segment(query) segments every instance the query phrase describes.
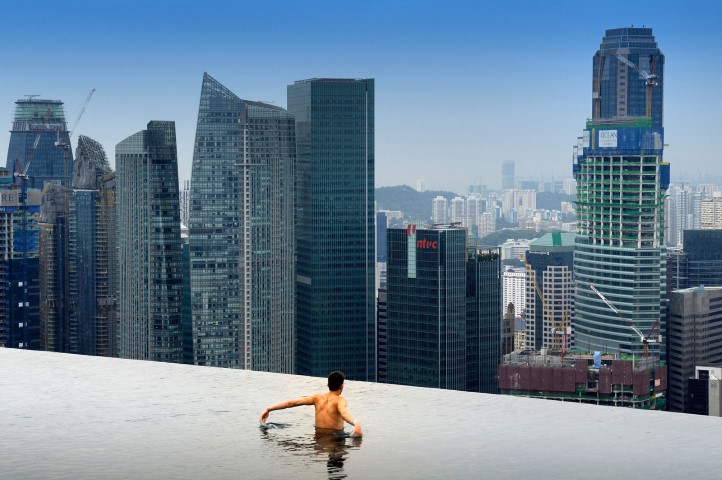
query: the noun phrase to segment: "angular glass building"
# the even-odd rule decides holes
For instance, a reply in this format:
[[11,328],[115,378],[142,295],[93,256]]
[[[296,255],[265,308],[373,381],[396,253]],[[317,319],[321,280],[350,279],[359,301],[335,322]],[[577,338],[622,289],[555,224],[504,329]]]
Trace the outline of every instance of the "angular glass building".
[[341,370],[352,380],[375,380],[375,332],[374,163],[374,79],[326,79],[300,80],[288,86],[288,109],[296,118],[297,153],[297,374],[325,377],[330,371]]
[[[669,165],[663,161],[662,95],[664,58],[649,28],[624,28],[607,31],[593,64],[593,118],[587,122],[582,141],[583,147],[573,166],[577,183],[577,231],[574,267],[576,280],[574,334],[577,348],[594,351],[636,353],[642,352],[643,346],[639,336],[590,289],[590,284],[597,289],[631,322],[647,336],[657,323],[664,332],[666,287],[665,212],[665,193],[669,183]],[[654,335],[660,334],[655,326]]]
[[118,315],[119,328],[118,353],[121,358],[139,359],[180,363],[182,359],[181,311],[183,289],[176,138],[174,121],[150,121],[146,129],[125,139],[116,146],[116,186],[117,249],[119,266]]
[[16,101],[10,138],[6,166],[10,172],[14,172],[17,166],[22,169],[26,168],[27,161],[32,160],[27,170],[29,176],[28,187],[42,190],[44,183],[48,182],[60,185],[65,185],[71,181],[73,169],[73,157],[71,149],[67,148],[67,159],[64,158],[64,148],[55,145],[59,142],[66,145],[70,144],[62,101],[31,98]]
[[241,99],[209,75],[204,73],[201,94],[192,169],[189,229],[192,323],[194,364],[288,373],[294,373],[295,260],[294,244],[295,121],[290,113],[280,107]]

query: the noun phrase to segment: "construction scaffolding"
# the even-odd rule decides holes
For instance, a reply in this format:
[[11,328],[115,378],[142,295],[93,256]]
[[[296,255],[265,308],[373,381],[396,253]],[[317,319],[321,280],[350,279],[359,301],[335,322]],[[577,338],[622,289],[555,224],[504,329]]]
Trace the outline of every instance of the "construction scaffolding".
[[499,368],[499,387],[502,394],[604,405],[648,409],[662,409],[665,404],[667,384],[667,367],[654,356],[646,358],[634,356],[579,352],[563,356],[550,355],[545,352],[514,352],[503,357],[503,361]]

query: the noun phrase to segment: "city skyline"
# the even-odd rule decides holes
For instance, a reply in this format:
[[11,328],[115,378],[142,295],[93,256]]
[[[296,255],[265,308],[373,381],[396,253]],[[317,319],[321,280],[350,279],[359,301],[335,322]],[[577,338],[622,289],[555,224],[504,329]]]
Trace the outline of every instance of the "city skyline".
[[[666,66],[665,102],[666,160],[680,167],[672,169],[672,181],[714,180],[722,174],[714,166],[720,161],[713,143],[721,130],[714,117],[722,101],[711,94],[722,71],[722,60],[715,50],[722,44],[722,35],[714,24],[721,7],[712,2],[672,3],[655,10],[642,3],[610,2],[608,8],[565,2],[544,5],[521,1],[503,5],[469,5],[459,2],[414,4],[413,10],[404,2],[366,6],[361,12],[337,5],[311,9],[304,3],[279,2],[247,8],[228,2],[206,2],[203,9],[191,9],[191,3],[152,2],[139,17],[132,3],[101,5],[72,1],[49,16],[35,18],[31,36],[14,22],[0,34],[8,47],[3,53],[1,108],[8,127],[0,132],[0,142],[7,145],[14,101],[36,94],[65,102],[67,124],[72,127],[82,102],[92,88],[97,89],[71,141],[82,133],[100,141],[113,159],[112,147],[146,118],[160,118],[177,122],[180,180],[189,180],[197,109],[197,79],[208,70],[251,97],[286,108],[284,86],[298,79],[320,77],[375,78],[377,83],[376,186],[410,184],[422,177],[428,189],[451,189],[461,193],[469,183],[500,184],[502,161],[515,160],[517,178],[570,177],[569,159],[575,138],[581,134],[579,119],[591,117],[589,66],[600,36],[606,29],[643,24],[654,29],[672,63]],[[2,5],[3,18],[20,18],[26,14],[20,5]],[[427,121],[432,107],[435,123]]]

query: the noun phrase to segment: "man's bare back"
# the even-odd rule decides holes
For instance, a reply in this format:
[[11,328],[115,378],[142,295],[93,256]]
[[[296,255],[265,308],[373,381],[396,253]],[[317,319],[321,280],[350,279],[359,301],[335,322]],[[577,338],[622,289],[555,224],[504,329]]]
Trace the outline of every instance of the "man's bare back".
[[329,376],[329,392],[324,394],[316,394],[292,400],[285,401],[269,407],[263,411],[260,418],[260,422],[264,424],[271,411],[289,408],[304,405],[314,405],[315,411],[315,425],[317,429],[333,431],[343,431],[344,421],[354,426],[351,436],[362,436],[362,430],[359,422],[355,420],[348,410],[346,399],[340,396],[343,390],[343,375],[339,372],[333,372]]

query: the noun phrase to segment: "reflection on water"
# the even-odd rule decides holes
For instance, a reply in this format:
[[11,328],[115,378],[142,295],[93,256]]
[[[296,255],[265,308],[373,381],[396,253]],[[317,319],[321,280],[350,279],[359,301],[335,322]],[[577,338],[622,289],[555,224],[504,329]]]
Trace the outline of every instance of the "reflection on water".
[[308,458],[325,462],[329,480],[346,479],[348,475],[344,472],[344,463],[352,450],[359,449],[362,443],[362,437],[351,437],[345,432],[334,432],[316,431],[311,434],[299,436],[285,435],[283,430],[289,428],[291,424],[269,422],[260,426],[261,438],[269,443],[269,448],[279,448],[286,452]]

